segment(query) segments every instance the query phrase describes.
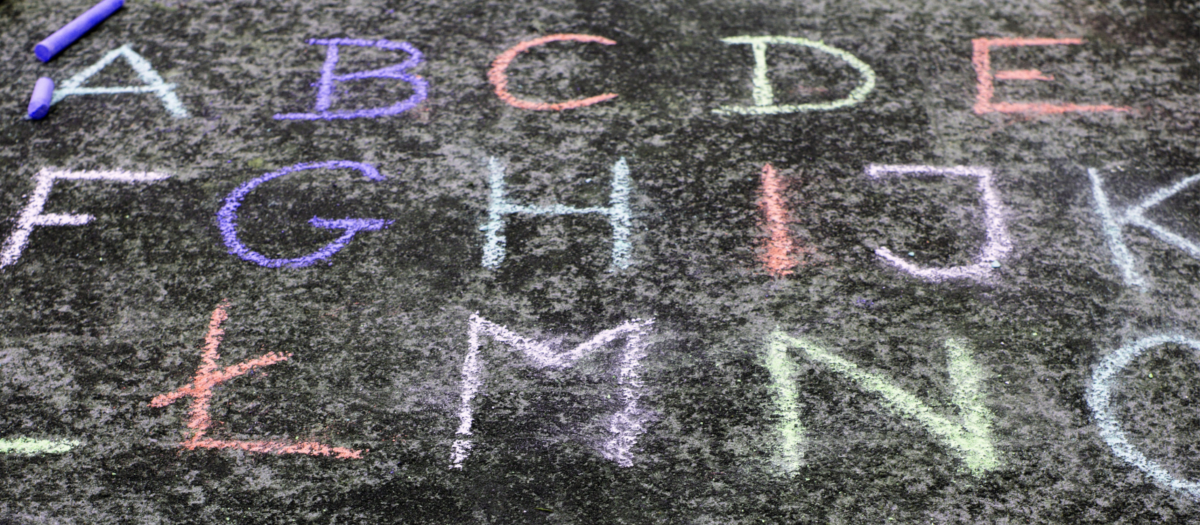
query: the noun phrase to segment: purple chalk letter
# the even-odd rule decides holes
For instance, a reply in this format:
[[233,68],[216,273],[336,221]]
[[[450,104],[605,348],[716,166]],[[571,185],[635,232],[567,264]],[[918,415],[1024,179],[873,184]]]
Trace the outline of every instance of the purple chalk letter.
[[33,119],[40,119],[45,117],[48,113],[52,100],[54,89],[54,83],[52,79],[45,77],[38,79],[35,85],[27,111],[28,118]]
[[42,62],[47,62],[53,57],[72,43],[85,33],[123,6],[124,0],[103,0],[96,5],[42,41],[35,46],[35,54]]
[[[424,100],[427,95],[428,84],[423,78],[405,72],[423,61],[423,54],[409,43],[384,40],[333,39],[316,39],[307,41],[311,45],[323,45],[328,46],[326,59],[322,68],[322,74],[318,86],[317,101],[313,113],[291,113],[273,115],[276,120],[332,120],[336,119],[373,118],[398,114],[410,109]],[[334,83],[367,78],[385,78],[401,80],[412,85],[414,93],[407,99],[391,106],[357,110],[346,110],[328,111],[334,99]],[[357,72],[341,75],[333,74],[339,58],[338,45],[365,47],[374,47],[387,50],[400,50],[408,53],[411,57],[399,64],[375,70]]]
[[271,259],[246,247],[237,236],[237,210],[245,196],[265,182],[294,172],[311,169],[356,169],[366,178],[376,181],[386,180],[375,168],[367,164],[349,161],[329,161],[316,163],[302,163],[267,174],[240,185],[226,197],[224,206],[217,212],[218,224],[229,253],[268,268],[275,268],[286,266],[297,268],[308,266],[320,260],[331,257],[351,241],[357,232],[379,230],[395,222],[390,220],[352,218],[333,220],[314,217],[308,221],[314,228],[343,229],[344,233],[338,238],[315,252],[297,258],[287,259]]

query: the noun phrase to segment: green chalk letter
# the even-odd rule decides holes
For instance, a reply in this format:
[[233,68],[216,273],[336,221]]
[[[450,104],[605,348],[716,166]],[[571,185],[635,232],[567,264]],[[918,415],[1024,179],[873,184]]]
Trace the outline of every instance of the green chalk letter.
[[787,345],[777,337],[773,337],[768,344],[765,365],[770,372],[772,381],[771,388],[775,395],[776,414],[779,418],[780,450],[776,461],[780,468],[788,475],[794,474],[799,468],[803,459],[805,443],[804,436],[804,429],[799,417],[798,394],[795,384],[796,380],[796,367],[787,355]]
[[831,353],[808,339],[792,337],[781,331],[775,331],[770,337],[767,348],[767,366],[771,373],[777,396],[776,405],[779,411],[789,410],[795,415],[781,419],[781,432],[784,436],[781,462],[787,467],[803,442],[803,431],[799,424],[795,388],[778,386],[793,374],[794,368],[785,356],[788,348],[799,349],[810,360],[820,363],[857,383],[862,389],[881,395],[887,408],[899,415],[919,422],[960,457],[970,472],[977,476],[996,468],[1000,465],[991,437],[991,414],[983,403],[982,383],[983,373],[973,361],[969,347],[957,339],[948,339],[945,344],[949,362],[948,370],[953,391],[952,402],[959,411],[959,418],[952,420],[936,412],[914,396],[877,375],[864,372],[853,363]]
[[[754,55],[753,86],[752,95],[756,106],[723,106],[712,111],[718,114],[768,115],[812,111],[832,110],[855,105],[865,99],[866,95],[874,89],[876,82],[875,73],[871,67],[846,51],[829,46],[823,43],[802,38],[775,36],[740,36],[722,39],[726,44],[750,44]],[[775,105],[773,90],[767,75],[766,51],[768,44],[783,44],[804,46],[830,54],[843,60],[860,73],[861,83],[847,97],[829,102],[787,105]]]
[[80,442],[72,440],[37,440],[25,438],[17,438],[15,439],[0,439],[0,454],[36,455],[37,454],[55,454],[64,453],[76,447]]

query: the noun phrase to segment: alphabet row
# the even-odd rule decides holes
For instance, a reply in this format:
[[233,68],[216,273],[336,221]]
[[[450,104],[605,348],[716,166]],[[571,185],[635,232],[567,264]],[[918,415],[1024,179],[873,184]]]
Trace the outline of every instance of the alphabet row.
[[[792,336],[778,329],[768,336],[758,364],[768,370],[776,424],[772,431],[776,442],[769,452],[777,475],[790,477],[804,465],[807,433],[803,425],[797,384],[803,377],[795,363],[797,357],[828,369],[883,400],[883,406],[894,416],[916,423],[946,447],[972,476],[981,477],[1002,467],[1003,459],[997,452],[992,431],[994,416],[985,404],[985,371],[975,363],[970,342],[953,337],[945,341],[952,410],[938,410],[883,375],[866,371],[810,338]],[[632,319],[599,333],[568,351],[554,342],[525,337],[475,314],[468,322],[468,348],[461,365],[455,438],[450,448],[448,468],[464,469],[475,443],[476,397],[486,389],[484,367],[489,353],[481,341],[489,339],[522,357],[525,364],[540,371],[568,369],[590,356],[617,353],[604,388],[613,388],[619,409],[598,416],[606,435],[601,440],[585,440],[599,455],[621,467],[633,466],[639,437],[646,432],[654,411],[641,405],[644,387],[642,361],[647,357],[653,320]],[[287,361],[294,354],[273,352],[240,363],[224,366],[218,363],[229,303],[220,304],[212,311],[199,366],[191,383],[151,399],[149,406],[163,409],[186,397],[192,399],[184,424],[188,437],[177,445],[185,449],[231,449],[257,453],[310,455],[359,460],[369,451],[313,442],[226,439],[212,436],[210,409],[214,389],[255,370]],[[1116,455],[1163,485],[1200,500],[1200,482],[1178,478],[1127,440],[1125,432],[1110,402],[1122,371],[1137,357],[1164,344],[1177,344],[1200,352],[1200,339],[1174,334],[1160,334],[1142,338],[1109,354],[1093,372],[1086,398],[1102,437]],[[0,454],[61,454],[78,447],[79,440],[31,438],[0,439]],[[591,409],[606,412],[613,407]]]
[[[870,66],[847,51],[805,38],[778,36],[738,36],[721,40],[727,44],[750,45],[754,60],[752,79],[752,106],[724,106],[714,109],[714,113],[724,115],[772,115],[847,108],[861,103],[876,86],[876,74]],[[317,85],[316,101],[312,112],[275,114],[277,120],[334,120],[394,116],[409,110],[424,101],[428,94],[429,81],[409,71],[424,61],[423,54],[409,42],[335,38],[308,40],[308,44],[326,46],[326,56]],[[44,110],[69,96],[82,95],[155,94],[172,117],[187,118],[189,114],[175,94],[176,85],[165,82],[148,61],[127,44],[109,52],[98,61],[55,87],[51,81],[44,82],[43,90],[35,90],[35,98],[45,97],[50,100],[30,105]],[[768,76],[767,51],[771,45],[799,46],[832,56],[855,70],[859,76],[857,86],[841,99],[801,104],[777,104]],[[973,65],[977,76],[975,113],[1058,114],[1076,112],[1126,112],[1128,107],[1039,102],[993,102],[995,80],[1054,81],[1054,77],[1037,70],[992,70],[990,53],[993,48],[1083,44],[1081,39],[1016,38],[981,38],[973,40]],[[615,41],[599,36],[575,34],[554,34],[519,43],[497,56],[487,74],[497,97],[510,106],[532,111],[560,111],[576,109],[608,101],[618,97],[617,93],[606,93],[584,98],[558,102],[540,102],[518,98],[509,91],[507,68],[523,51],[555,42],[575,42],[615,46]],[[413,92],[409,97],[390,106],[360,109],[332,109],[336,84],[361,79],[391,79],[409,84]],[[402,62],[379,69],[336,74],[340,46],[375,48],[409,55]],[[122,58],[134,69],[144,86],[86,87],[87,81],[118,58]]]
[[[561,205],[535,206],[514,202],[508,194],[505,167],[494,157],[488,160],[489,201],[486,221],[481,226],[484,242],[481,264],[490,270],[499,268],[507,253],[505,229],[509,216],[544,216],[587,215],[602,217],[612,229],[611,266],[615,270],[627,269],[633,261],[634,249],[630,239],[633,219],[629,196],[633,190],[630,171],[624,157],[613,164],[608,206],[576,207]],[[938,167],[914,165],[868,165],[865,172],[870,179],[880,181],[896,177],[967,177],[977,179],[986,239],[973,264],[947,267],[927,267],[910,262],[883,246],[875,250],[881,261],[913,277],[932,282],[967,279],[984,282],[994,279],[994,271],[1014,251],[1006,221],[1007,212],[994,185],[992,169],[972,166]],[[266,268],[302,268],[333,257],[360,233],[383,230],[395,221],[377,218],[324,219],[316,216],[308,221],[313,228],[341,230],[343,234],[316,251],[295,258],[272,258],[249,247],[238,236],[238,212],[245,198],[263,184],[301,171],[319,169],[348,169],[357,171],[366,181],[378,182],[386,180],[374,166],[350,160],[296,164],[255,178],[238,186],[226,196],[216,215],[219,229],[228,253]],[[1146,292],[1152,287],[1123,238],[1126,225],[1143,228],[1159,239],[1200,261],[1200,245],[1148,218],[1145,212],[1200,181],[1199,173],[1155,192],[1138,204],[1117,210],[1111,205],[1099,170],[1088,169],[1095,211],[1114,262],[1125,284]],[[168,179],[171,175],[151,172],[101,171],[72,171],[43,168],[34,177],[35,187],[15,221],[16,225],[0,249],[0,270],[18,262],[35,227],[86,225],[96,218],[87,214],[47,214],[42,211],[56,181],[104,181],[124,183],[147,183]],[[788,229],[790,210],[782,191],[783,184],[771,164],[765,165],[761,175],[762,197],[759,202],[765,233],[760,258],[763,270],[779,279],[791,274],[799,262],[799,256],[804,250]]]

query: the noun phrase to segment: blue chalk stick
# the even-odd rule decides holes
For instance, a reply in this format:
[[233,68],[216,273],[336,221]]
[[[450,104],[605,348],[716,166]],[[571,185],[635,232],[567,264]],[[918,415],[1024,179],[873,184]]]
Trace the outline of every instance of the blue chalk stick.
[[67,47],[85,33],[123,6],[125,0],[103,0],[96,5],[36,45],[34,50],[37,58],[44,62],[48,62],[51,58]]
[[45,77],[37,79],[30,101],[27,112],[30,119],[40,119],[46,116],[51,105],[54,88],[54,83],[52,79]]

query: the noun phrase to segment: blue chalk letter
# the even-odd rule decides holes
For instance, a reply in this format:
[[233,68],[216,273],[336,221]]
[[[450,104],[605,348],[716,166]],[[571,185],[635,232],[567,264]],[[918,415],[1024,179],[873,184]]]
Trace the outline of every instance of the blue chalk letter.
[[226,197],[224,206],[217,213],[219,227],[229,253],[268,268],[277,268],[283,266],[298,268],[308,266],[320,260],[331,257],[351,241],[358,232],[379,230],[394,222],[389,220],[352,218],[333,220],[314,217],[308,221],[314,228],[341,229],[345,232],[337,239],[315,252],[300,257],[289,259],[272,259],[250,249],[241,242],[237,234],[237,216],[236,212],[245,196],[265,182],[294,172],[311,169],[356,169],[366,178],[375,181],[382,181],[386,180],[375,168],[367,164],[348,161],[328,161],[317,163],[302,163],[267,174],[240,185]]
[[[313,113],[291,113],[273,115],[276,120],[332,120],[336,119],[371,118],[394,115],[407,111],[426,99],[428,84],[423,78],[405,72],[423,61],[423,54],[409,43],[384,40],[330,39],[316,39],[307,41],[311,45],[328,45],[327,53],[318,87],[317,100]],[[334,99],[334,83],[369,78],[385,78],[401,80],[412,85],[414,93],[407,99],[391,106],[358,110],[348,110],[328,111]],[[339,59],[338,45],[343,45],[404,51],[410,55],[408,59],[399,64],[375,70],[357,72],[341,75],[335,75],[334,70]]]
[[[54,92],[51,104],[56,104],[67,96],[99,94],[104,95],[135,93],[153,93],[161,100],[167,112],[176,118],[185,118],[189,116],[174,92],[175,85],[166,83],[146,59],[134,51],[127,44],[108,53],[100,60],[64,82]],[[81,87],[88,79],[115,61],[119,57],[123,57],[146,85],[140,86],[99,87],[93,88]]]
[[481,228],[486,234],[482,265],[491,269],[497,269],[505,257],[506,243],[504,232],[505,221],[504,216],[515,214],[544,215],[564,215],[597,214],[606,215],[613,230],[612,267],[626,269],[630,264],[632,247],[629,240],[632,218],[629,206],[630,180],[628,167],[623,157],[612,166],[610,203],[608,207],[577,208],[560,205],[545,207],[528,206],[510,203],[507,197],[504,169],[494,157],[489,162],[490,201],[488,211],[488,222]]

